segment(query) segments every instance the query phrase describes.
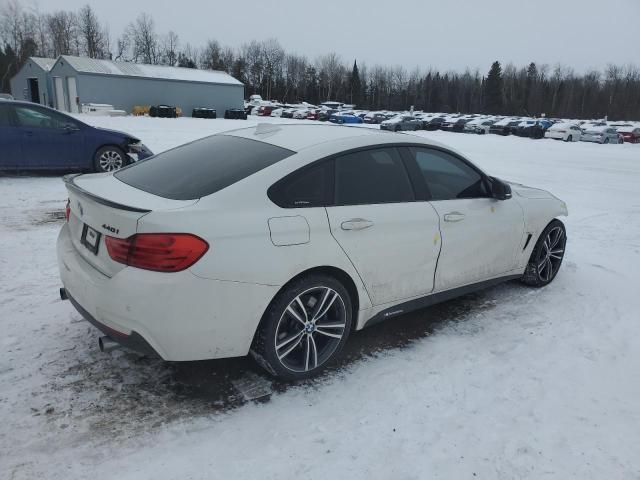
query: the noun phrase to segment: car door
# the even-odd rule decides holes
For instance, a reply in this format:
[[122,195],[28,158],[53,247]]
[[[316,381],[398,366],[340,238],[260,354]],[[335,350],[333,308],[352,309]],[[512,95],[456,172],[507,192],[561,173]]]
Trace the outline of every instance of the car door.
[[432,291],[435,268],[440,249],[439,218],[432,206],[424,200],[418,201],[399,151],[392,147],[381,147],[341,155],[334,159],[335,176],[334,199],[333,205],[326,208],[332,234],[357,270],[374,305],[380,305],[427,294]]
[[84,149],[84,144],[82,132],[78,124],[69,117],[59,114],[52,110],[39,107],[33,107],[19,104],[15,106],[16,119],[21,139],[22,153],[27,167],[37,169],[55,169],[76,167],[79,163],[79,157]]
[[479,170],[463,159],[447,151],[425,147],[411,147],[409,151],[426,185],[431,199],[430,203],[439,215],[442,246],[435,277],[435,290],[440,291],[478,282],[507,274],[516,268],[516,252],[524,245],[524,220],[522,208],[514,199],[498,200],[491,197],[487,179]]
[[21,167],[22,152],[21,151],[21,139],[19,129],[16,127],[15,112],[10,102],[0,102],[0,169],[15,169]]

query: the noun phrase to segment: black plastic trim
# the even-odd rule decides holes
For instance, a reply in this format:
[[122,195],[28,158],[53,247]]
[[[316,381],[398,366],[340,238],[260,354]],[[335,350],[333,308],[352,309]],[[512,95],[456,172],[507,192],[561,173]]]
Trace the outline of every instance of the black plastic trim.
[[141,335],[134,331],[129,335],[124,334],[113,329],[99,322],[87,311],[69,294],[68,290],[65,289],[66,296],[82,317],[107,336],[124,347],[142,354],[162,358],[145,339]]
[[404,314],[450,300],[461,296],[487,288],[509,281],[522,278],[521,274],[498,277],[492,279],[444,291],[431,294],[389,307],[367,320],[364,326],[367,327],[375,324],[395,316]]
[[137,208],[117,203],[93,194],[83,189],[74,183],[74,179],[81,174],[65,175],[63,179],[66,186],[78,194],[89,198],[97,203],[113,208],[128,211],[143,213],[148,213],[152,210]]

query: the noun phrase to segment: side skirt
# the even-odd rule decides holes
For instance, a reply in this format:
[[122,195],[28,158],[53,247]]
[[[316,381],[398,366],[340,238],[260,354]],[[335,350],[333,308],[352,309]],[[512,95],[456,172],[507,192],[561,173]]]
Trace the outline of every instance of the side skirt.
[[440,303],[474,292],[481,290],[509,281],[522,278],[522,274],[516,274],[496,278],[452,289],[431,294],[402,303],[393,306],[381,311],[366,321],[363,328],[376,324],[389,318],[404,314]]

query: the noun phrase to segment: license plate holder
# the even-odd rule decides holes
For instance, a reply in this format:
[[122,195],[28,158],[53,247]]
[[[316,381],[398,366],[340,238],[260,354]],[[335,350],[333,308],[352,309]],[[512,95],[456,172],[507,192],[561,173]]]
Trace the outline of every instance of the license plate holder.
[[92,228],[85,224],[84,223],[81,238],[81,243],[90,251],[95,255],[97,255],[101,236],[101,233]]

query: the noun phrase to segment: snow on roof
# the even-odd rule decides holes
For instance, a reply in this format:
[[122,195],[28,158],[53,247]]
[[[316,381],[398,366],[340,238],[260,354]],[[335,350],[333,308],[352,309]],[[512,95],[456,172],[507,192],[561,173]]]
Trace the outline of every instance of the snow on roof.
[[64,60],[73,68],[77,71],[83,73],[135,77],[140,77],[206,83],[237,85],[244,85],[226,72],[210,70],[203,70],[187,68],[158,65],[139,64],[124,62],[116,62],[108,60],[102,60],[85,57],[65,56],[61,56],[59,60]]
[[50,71],[57,59],[42,57],[30,57],[29,60],[32,61],[41,68],[46,71]]

